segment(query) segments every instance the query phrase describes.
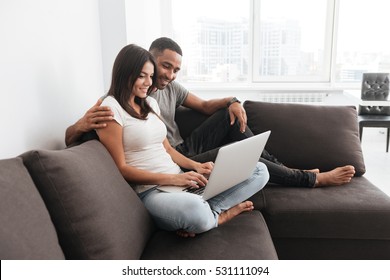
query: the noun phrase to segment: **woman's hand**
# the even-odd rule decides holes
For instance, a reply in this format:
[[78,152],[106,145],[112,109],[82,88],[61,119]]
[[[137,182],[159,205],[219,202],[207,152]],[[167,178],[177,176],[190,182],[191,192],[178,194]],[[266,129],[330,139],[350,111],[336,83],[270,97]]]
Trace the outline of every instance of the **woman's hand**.
[[196,164],[194,169],[199,173],[203,175],[208,178],[212,171],[214,167],[214,163],[210,161],[211,162],[199,163]]
[[201,174],[194,171],[189,171],[191,172],[187,172],[176,175],[174,185],[183,186],[190,186],[196,188],[205,186],[207,182],[207,179]]

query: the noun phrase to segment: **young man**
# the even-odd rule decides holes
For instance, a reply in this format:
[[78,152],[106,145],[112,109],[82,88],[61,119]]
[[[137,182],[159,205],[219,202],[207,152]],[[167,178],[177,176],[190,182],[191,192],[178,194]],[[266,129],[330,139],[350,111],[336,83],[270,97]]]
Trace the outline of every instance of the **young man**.
[[[182,51],[179,45],[169,38],[163,37],[155,40],[151,45],[149,50],[155,58],[158,70],[157,89],[150,95],[157,100],[163,118],[168,130],[168,140],[173,147],[187,157],[191,157],[201,162],[214,160],[220,146],[225,143],[241,140],[254,135],[246,125],[247,119],[245,111],[239,101],[234,97],[206,100],[201,99],[174,81],[181,67],[182,57]],[[317,187],[327,185],[341,185],[349,182],[355,173],[354,167],[349,165],[337,168],[328,172],[321,173],[318,169],[310,170],[302,170],[287,168],[265,150],[260,161],[267,165],[270,176],[270,182],[289,186],[308,187]],[[106,126],[105,122],[112,119],[112,113],[108,107],[100,106],[100,99],[84,116],[66,131],[66,144],[69,145],[79,140],[85,132]],[[181,105],[211,116],[187,138],[182,140],[178,127],[174,120],[176,108]]]

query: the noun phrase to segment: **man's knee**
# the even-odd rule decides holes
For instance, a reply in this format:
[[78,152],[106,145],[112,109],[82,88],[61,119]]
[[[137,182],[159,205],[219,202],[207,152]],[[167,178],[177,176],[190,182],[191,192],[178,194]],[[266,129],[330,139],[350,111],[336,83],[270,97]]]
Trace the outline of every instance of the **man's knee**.
[[213,119],[219,121],[217,122],[222,122],[226,124],[230,125],[230,117],[229,112],[227,108],[223,108],[216,111],[213,115],[209,116],[213,118]]

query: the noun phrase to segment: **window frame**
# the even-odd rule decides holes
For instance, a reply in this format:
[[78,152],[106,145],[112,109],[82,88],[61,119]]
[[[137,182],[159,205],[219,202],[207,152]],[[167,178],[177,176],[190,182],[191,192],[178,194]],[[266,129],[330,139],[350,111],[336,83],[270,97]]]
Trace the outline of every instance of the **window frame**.
[[[327,8],[325,17],[326,23],[325,22],[323,67],[324,69],[320,76],[261,76],[253,71],[258,68],[261,61],[253,59],[258,51],[260,38],[254,34],[259,34],[260,20],[259,6],[262,0],[250,0],[249,24],[248,55],[250,63],[248,65],[248,78],[246,82],[191,82],[183,83],[187,86],[191,86],[191,88],[207,90],[207,89],[240,88],[243,90],[283,90],[290,89],[291,91],[302,90],[323,90],[325,91],[334,90],[338,91],[348,89],[360,89],[360,82],[336,81],[336,70],[337,48],[340,0],[327,0]],[[172,14],[172,0],[161,0],[160,9],[161,36],[173,37]],[[177,80],[180,81],[180,73]]]

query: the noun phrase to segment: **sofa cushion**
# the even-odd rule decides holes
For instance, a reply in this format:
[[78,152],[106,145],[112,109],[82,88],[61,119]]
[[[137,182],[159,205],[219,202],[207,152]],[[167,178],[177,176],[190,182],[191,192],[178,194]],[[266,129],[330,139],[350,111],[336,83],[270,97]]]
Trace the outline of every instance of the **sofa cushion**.
[[386,240],[390,242],[390,197],[377,188],[364,177],[354,177],[351,182],[343,186],[316,188],[309,189],[303,188],[295,188],[270,185],[263,189],[266,206],[263,213],[273,238],[312,238]]
[[70,259],[138,259],[153,230],[151,219],[146,209],[135,193],[123,178],[105,147],[99,141],[93,140],[74,147],[59,151],[37,150],[23,154],[24,161],[47,206],[58,233],[60,242],[66,257]]
[[63,253],[59,244],[56,232],[44,203],[23,163],[21,158],[12,158],[14,159],[0,160],[0,195],[1,199],[0,208],[0,259],[4,260],[11,259],[64,259]]
[[161,259],[184,260],[198,260],[202,259],[207,260],[228,260],[269,259],[274,260],[278,258],[267,226],[261,213],[255,210],[251,212],[241,214],[230,221],[205,233],[200,234],[192,238],[186,238],[178,237],[175,233],[163,231],[158,231],[151,240],[142,255],[142,259]]
[[328,171],[337,167],[349,164],[354,166],[356,171],[356,176],[360,176],[365,173],[365,166],[359,138],[359,134],[356,108],[347,106],[337,106],[271,103],[254,101],[245,101],[244,106],[248,116],[248,125],[252,131],[256,134],[263,132],[267,130],[271,130],[271,135],[266,147],[266,149],[288,167],[302,169],[311,169],[318,168],[322,171]]

